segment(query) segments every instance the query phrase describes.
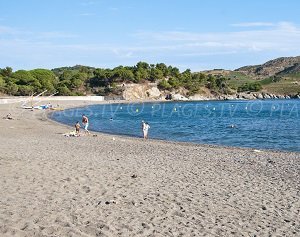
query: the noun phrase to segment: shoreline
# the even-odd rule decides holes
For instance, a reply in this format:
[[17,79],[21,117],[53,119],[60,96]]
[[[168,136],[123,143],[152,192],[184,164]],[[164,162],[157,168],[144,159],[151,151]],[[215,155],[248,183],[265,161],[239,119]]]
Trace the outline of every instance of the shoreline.
[[[156,138],[150,138],[150,140],[152,140],[160,142],[165,142],[177,144],[188,144],[192,146],[201,146],[218,147],[226,149],[226,148],[231,149],[245,149],[251,151],[256,150],[254,151],[263,152],[274,152],[293,153],[300,154],[300,152],[298,151],[274,149],[270,148],[249,147],[243,146],[233,146],[218,144],[200,143],[185,141],[181,141],[171,140]],[[210,102],[208,101],[102,101],[102,102],[88,104],[88,105],[68,106],[64,109],[70,110],[68,109],[71,109],[83,108],[87,106],[99,105],[120,104],[125,105],[123,104],[148,103],[172,103],[199,102]],[[130,138],[137,139],[141,139],[142,137],[138,135],[123,134],[104,132],[103,131],[89,130],[95,133],[103,134],[111,136],[117,136]],[[56,124],[65,126],[69,127],[71,126],[64,123],[53,120],[55,119],[50,118],[51,114],[57,112],[61,112],[59,111],[46,111],[47,113],[47,118],[51,121],[55,122]],[[283,100],[285,99],[278,99],[275,101]],[[213,100],[211,101],[213,102],[217,102],[219,101]],[[232,101],[238,101],[236,100],[230,100]],[[229,103],[231,101],[229,100],[228,100]],[[242,101],[246,101],[244,100],[239,100]]]
[[[169,143],[174,145],[193,146],[197,146],[209,148],[217,148],[232,149],[236,149],[247,150],[252,152],[283,153],[291,153],[300,154],[300,152],[294,151],[274,149],[248,147],[234,146],[228,146],[219,144],[199,143],[195,143],[186,141],[180,141],[170,140],[155,138],[149,138],[148,141],[155,141],[163,143]],[[141,140],[142,138],[142,134],[141,136],[135,135],[137,136],[133,136],[125,134],[112,133],[99,131],[92,130],[88,130],[94,134],[98,134],[105,135],[113,137],[117,136],[118,137],[132,139],[136,139]],[[49,121],[50,121],[59,126],[62,126],[70,128],[70,125],[56,121],[48,117]]]
[[[300,229],[299,211],[300,201],[299,190],[300,154],[291,152],[263,151],[259,152],[246,148],[236,148],[154,140],[143,141],[143,139],[97,133],[97,136],[67,137],[61,136],[69,127],[48,119],[45,111],[22,110],[14,105],[0,105],[0,112],[3,116],[10,111],[15,120],[0,120],[0,173],[0,187],[2,191],[0,195],[0,236],[7,236],[153,236],[263,236],[267,235],[296,236]],[[81,103],[72,101],[61,103],[67,106],[77,106]]]

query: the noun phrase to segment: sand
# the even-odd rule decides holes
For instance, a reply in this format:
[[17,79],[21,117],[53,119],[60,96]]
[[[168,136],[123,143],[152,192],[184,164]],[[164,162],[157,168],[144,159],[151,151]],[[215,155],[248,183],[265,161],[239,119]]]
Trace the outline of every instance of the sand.
[[[22,110],[15,105],[0,105],[0,117],[4,117],[10,111],[15,120],[0,120],[0,236],[224,236],[299,236],[300,230],[300,154],[289,152],[256,151],[256,150],[160,141],[109,135],[99,133],[95,136],[65,137],[61,134],[74,129],[49,120],[44,111]],[[80,105],[80,102],[64,102],[63,106]]]

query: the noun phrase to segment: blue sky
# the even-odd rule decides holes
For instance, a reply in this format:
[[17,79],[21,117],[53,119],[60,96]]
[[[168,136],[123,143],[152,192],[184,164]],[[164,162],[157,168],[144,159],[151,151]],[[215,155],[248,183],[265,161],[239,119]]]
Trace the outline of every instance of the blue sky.
[[46,68],[50,69],[63,66],[72,66],[77,64],[105,68],[113,68],[120,65],[134,66],[138,61],[145,61],[149,63],[158,63],[162,62],[177,67],[182,70],[189,68],[193,71],[197,71],[217,68],[232,69],[247,65],[259,64],[271,59],[284,56],[300,56],[300,20],[299,15],[300,1],[296,0],[275,1],[267,0],[253,0],[249,1],[233,0],[95,0],[0,0],[0,68],[10,65],[14,70],[23,69]]

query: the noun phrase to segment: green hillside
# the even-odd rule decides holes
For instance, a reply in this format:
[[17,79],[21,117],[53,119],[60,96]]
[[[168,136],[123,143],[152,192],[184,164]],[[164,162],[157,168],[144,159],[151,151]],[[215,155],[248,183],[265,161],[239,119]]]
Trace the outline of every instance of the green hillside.
[[47,90],[48,95],[56,93],[56,95],[101,95],[108,96],[121,95],[125,84],[134,84],[155,83],[160,90],[166,93],[179,91],[183,91],[187,97],[196,94],[202,94],[204,88],[213,94],[222,95],[234,94],[238,92],[253,92],[262,91],[274,94],[287,95],[293,95],[300,94],[300,57],[291,57],[272,60],[262,65],[250,66],[243,67],[234,71],[221,69],[199,72],[192,72],[188,69],[182,72],[177,68],[172,66],[168,66],[163,63],[151,64],[144,62],[139,62],[133,66],[119,66],[112,69],[106,68],[97,68],[86,66],[78,65],[71,67],[63,67],[50,70],[46,69],[22,70],[13,71],[10,67],[0,69],[0,94],[4,94],[16,96],[20,95],[26,96]]

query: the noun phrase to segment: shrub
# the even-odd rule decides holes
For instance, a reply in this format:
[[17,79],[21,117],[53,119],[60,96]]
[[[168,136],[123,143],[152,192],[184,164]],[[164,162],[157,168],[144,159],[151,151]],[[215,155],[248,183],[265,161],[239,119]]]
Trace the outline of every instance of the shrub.
[[261,84],[257,82],[253,82],[255,83],[246,83],[239,87],[238,88],[238,92],[250,91],[255,92],[260,91],[262,88]]

